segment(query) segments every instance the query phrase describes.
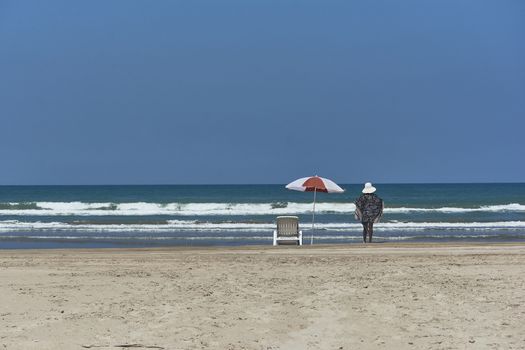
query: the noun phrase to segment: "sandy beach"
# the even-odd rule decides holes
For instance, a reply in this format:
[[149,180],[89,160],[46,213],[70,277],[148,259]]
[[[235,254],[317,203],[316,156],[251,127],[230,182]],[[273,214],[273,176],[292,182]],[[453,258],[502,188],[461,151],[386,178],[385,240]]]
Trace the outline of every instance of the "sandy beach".
[[176,248],[133,250],[0,250],[0,349],[114,349],[131,348],[190,349],[525,349],[525,244],[375,244],[301,247]]

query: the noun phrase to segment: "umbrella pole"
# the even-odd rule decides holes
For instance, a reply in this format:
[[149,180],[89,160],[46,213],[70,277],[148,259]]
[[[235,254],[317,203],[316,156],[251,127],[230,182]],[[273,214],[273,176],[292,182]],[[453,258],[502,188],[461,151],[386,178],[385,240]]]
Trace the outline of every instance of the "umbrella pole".
[[314,186],[314,200],[313,207],[312,224],[311,242],[310,244],[313,245],[314,226],[315,214],[316,195],[316,189]]

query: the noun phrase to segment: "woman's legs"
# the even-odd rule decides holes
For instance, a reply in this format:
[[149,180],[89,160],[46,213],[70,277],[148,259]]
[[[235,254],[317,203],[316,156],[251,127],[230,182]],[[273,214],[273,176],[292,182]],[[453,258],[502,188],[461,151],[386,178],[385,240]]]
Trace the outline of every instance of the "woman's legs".
[[368,222],[367,225],[368,227],[367,228],[369,240],[368,242],[370,243],[372,242],[373,228],[373,222]]
[[370,243],[372,242],[373,226],[373,222],[362,222],[363,228],[363,242],[366,243],[366,240],[368,234],[368,242]]

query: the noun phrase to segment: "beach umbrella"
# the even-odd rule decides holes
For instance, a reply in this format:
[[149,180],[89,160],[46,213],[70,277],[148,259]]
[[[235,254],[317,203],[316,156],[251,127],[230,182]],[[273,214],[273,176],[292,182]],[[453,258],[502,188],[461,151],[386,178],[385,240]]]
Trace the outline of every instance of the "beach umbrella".
[[305,192],[314,192],[314,196],[312,218],[312,225],[311,244],[313,244],[313,240],[315,217],[316,192],[333,193],[342,193],[345,191],[341,187],[331,180],[324,178],[320,177],[316,175],[316,176],[300,178],[286,185],[287,189]]

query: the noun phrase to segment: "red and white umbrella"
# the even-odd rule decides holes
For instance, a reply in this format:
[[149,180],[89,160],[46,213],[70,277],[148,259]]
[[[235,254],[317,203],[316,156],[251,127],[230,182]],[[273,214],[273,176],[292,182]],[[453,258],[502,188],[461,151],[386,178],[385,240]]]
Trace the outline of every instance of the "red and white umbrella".
[[306,192],[314,192],[313,212],[312,217],[312,225],[311,244],[313,244],[313,236],[314,230],[315,214],[316,194],[317,192],[332,193],[342,193],[346,190],[343,189],[331,180],[317,176],[310,177],[306,177],[298,179],[285,186],[287,189]]

